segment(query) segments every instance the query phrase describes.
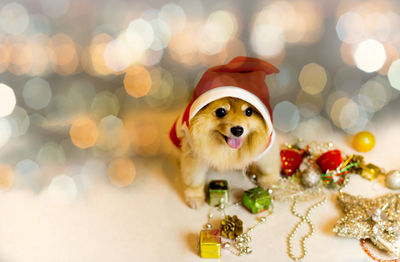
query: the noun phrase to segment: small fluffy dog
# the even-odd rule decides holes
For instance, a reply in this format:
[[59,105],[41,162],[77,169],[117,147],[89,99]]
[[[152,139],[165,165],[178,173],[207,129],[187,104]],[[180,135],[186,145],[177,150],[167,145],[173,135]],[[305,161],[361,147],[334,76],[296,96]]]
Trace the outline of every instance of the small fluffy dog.
[[[189,129],[190,137],[182,137],[181,170],[185,189],[184,191],[186,203],[192,208],[196,208],[204,204],[205,198],[205,192],[204,190],[206,173],[210,167],[220,170],[241,170],[247,168],[267,145],[267,128],[265,122],[260,114],[252,105],[238,98],[226,97],[212,102],[200,110],[190,121]],[[278,179],[280,170],[280,165],[279,148],[278,143],[274,142],[270,149],[255,163],[261,173],[257,175],[257,180],[260,185],[266,188]]]
[[184,192],[186,201],[189,206],[195,208],[200,206],[204,203],[205,197],[204,187],[206,173],[210,167],[220,170],[243,170],[255,162],[259,172],[257,180],[260,185],[266,188],[278,179],[280,171],[280,164],[279,147],[275,142],[275,134],[272,123],[271,110],[269,103],[269,91],[265,80],[267,75],[280,72],[277,68],[265,61],[256,58],[246,57],[236,57],[227,64],[209,68],[203,75],[196,87],[191,101],[172,127],[170,134],[170,138],[174,145],[181,149],[181,170],[185,188]]

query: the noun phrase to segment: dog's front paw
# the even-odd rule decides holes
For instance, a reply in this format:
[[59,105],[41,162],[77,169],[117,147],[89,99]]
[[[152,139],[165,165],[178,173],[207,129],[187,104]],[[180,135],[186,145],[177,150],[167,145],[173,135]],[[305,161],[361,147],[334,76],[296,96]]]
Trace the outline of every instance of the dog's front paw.
[[204,198],[200,197],[186,197],[186,202],[189,207],[195,209],[199,208],[204,205],[205,201]]
[[185,190],[185,201],[189,207],[196,209],[204,205],[205,201],[205,195],[203,190],[203,186],[199,187],[195,187],[197,188],[190,187]]
[[270,175],[261,174],[257,176],[257,181],[258,185],[265,189],[267,189],[271,188],[274,184],[278,183],[278,176]]

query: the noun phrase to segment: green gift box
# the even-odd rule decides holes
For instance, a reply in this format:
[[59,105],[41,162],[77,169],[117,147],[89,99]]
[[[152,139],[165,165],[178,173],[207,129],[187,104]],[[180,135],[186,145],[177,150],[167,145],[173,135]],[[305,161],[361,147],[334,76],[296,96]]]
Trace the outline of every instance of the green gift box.
[[208,190],[208,194],[209,204],[213,206],[216,206],[222,203],[228,203],[229,197],[228,184],[227,180],[212,180],[209,184]]
[[271,201],[269,193],[259,186],[246,191],[245,190],[243,197],[242,202],[244,206],[248,209],[254,214],[261,212],[268,209],[271,203]]

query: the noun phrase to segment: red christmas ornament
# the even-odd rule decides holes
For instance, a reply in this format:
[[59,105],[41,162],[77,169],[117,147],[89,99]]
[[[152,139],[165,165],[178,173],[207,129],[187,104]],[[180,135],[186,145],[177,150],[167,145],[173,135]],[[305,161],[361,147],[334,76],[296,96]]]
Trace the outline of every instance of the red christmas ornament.
[[299,167],[302,161],[302,154],[295,150],[291,149],[284,149],[286,150],[281,150],[280,154],[281,158],[282,167],[281,169],[282,173],[288,176],[290,176],[294,174],[294,173]]
[[342,161],[341,151],[337,150],[331,150],[324,153],[320,156],[318,158],[316,161],[318,165],[323,173],[326,173],[327,170],[334,170],[341,164],[343,160]]

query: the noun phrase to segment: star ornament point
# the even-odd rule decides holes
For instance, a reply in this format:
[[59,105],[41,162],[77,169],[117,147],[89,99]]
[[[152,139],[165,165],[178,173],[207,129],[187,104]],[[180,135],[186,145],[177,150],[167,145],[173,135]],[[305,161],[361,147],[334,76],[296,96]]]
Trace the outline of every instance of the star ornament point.
[[400,194],[389,194],[379,197],[371,199],[358,196],[354,196],[346,193],[340,192],[338,197],[338,201],[345,214],[345,216],[339,219],[333,229],[333,230],[338,236],[359,239],[369,239],[379,248],[385,250],[389,253],[397,257],[400,257]]

